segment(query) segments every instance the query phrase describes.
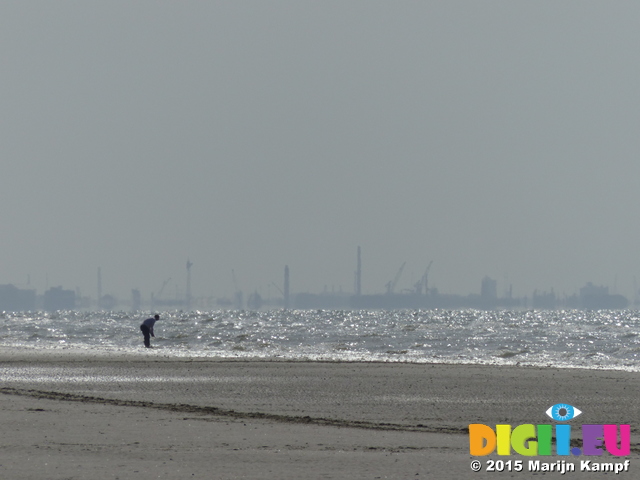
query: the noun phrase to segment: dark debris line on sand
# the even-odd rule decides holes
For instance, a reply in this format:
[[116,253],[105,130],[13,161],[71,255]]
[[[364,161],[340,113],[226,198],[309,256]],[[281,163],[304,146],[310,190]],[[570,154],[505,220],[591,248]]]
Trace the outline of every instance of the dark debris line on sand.
[[240,412],[233,410],[228,410],[210,406],[201,406],[185,404],[158,403],[143,401],[112,399],[51,391],[47,391],[1,387],[0,394],[24,396],[41,399],[131,407],[142,407],[168,411],[242,419],[253,419],[268,420],[287,423],[294,423],[381,430],[422,432],[431,433],[464,434],[469,433],[467,428],[458,429],[449,427],[431,427],[423,424],[413,425],[404,425],[398,424],[334,419],[318,417],[273,414],[256,412]]

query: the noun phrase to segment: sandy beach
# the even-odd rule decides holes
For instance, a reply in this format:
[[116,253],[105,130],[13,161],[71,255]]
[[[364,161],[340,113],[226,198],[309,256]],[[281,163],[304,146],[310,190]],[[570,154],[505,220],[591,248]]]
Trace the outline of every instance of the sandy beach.
[[[302,478],[445,478],[536,478],[541,472],[471,472],[467,426],[472,423],[495,424],[555,423],[543,413],[552,405],[561,402],[572,404],[584,413],[573,424],[630,423],[632,430],[632,456],[619,458],[606,454],[598,460],[612,462],[630,459],[630,469],[618,476],[640,479],[640,381],[637,373],[570,369],[460,365],[308,362],[167,358],[160,350],[139,355],[0,349],[1,388],[0,478],[14,479],[243,478],[297,479]],[[562,474],[546,473],[543,478],[594,477],[580,472]],[[521,456],[498,457],[494,455],[480,458],[485,468],[487,459],[529,460]],[[567,462],[578,463],[586,457],[566,457]],[[559,457],[535,457],[551,463]]]

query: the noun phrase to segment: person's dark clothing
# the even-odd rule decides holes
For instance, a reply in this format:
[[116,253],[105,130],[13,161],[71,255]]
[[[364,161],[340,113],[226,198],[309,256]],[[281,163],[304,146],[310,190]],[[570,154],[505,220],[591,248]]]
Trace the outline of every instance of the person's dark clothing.
[[154,317],[152,317],[143,321],[143,325],[144,325],[150,328],[149,329],[151,336],[154,336],[154,332],[153,329],[155,324],[158,319]]
[[154,325],[159,318],[159,315],[155,315],[154,317],[144,320],[140,326],[140,328],[144,336],[144,344],[146,348],[150,348],[150,337],[154,336]]
[[142,332],[144,336],[144,344],[146,348],[150,348],[150,335],[151,337],[150,327],[144,324],[142,324],[141,326],[140,324],[140,329]]

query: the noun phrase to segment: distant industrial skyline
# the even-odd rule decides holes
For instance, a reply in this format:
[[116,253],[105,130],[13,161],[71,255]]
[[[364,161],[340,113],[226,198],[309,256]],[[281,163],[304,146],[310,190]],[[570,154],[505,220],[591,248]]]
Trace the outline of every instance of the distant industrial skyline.
[[[433,261],[429,261],[420,277],[416,277],[415,272],[407,276],[407,261],[403,262],[387,282],[378,281],[380,288],[362,289],[362,249],[359,245],[355,250],[352,286],[346,288],[342,285],[329,284],[325,283],[322,288],[314,291],[296,288],[295,282],[291,283],[290,276],[291,268],[285,264],[280,271],[280,279],[274,271],[274,281],[266,285],[248,285],[242,286],[238,283],[234,269],[230,273],[232,287],[224,291],[216,292],[210,289],[208,294],[192,293],[191,270],[194,264],[190,259],[185,260],[186,269],[180,274],[165,278],[156,290],[145,291],[134,286],[118,288],[128,292],[124,295],[117,295],[116,290],[103,286],[103,267],[96,267],[96,282],[92,292],[91,286],[52,284],[39,289],[35,285],[12,282],[11,284],[23,288],[33,288],[40,295],[52,287],[72,290],[76,293],[79,303],[83,297],[85,306],[98,305],[98,299],[108,297],[107,303],[128,304],[132,302],[132,294],[138,296],[138,301],[148,307],[153,305],[154,301],[158,304],[179,305],[184,308],[221,305],[226,306],[234,304],[239,293],[243,296],[242,302],[246,302],[253,293],[258,293],[266,304],[271,300],[287,303],[286,291],[292,295],[304,293],[313,294],[371,295],[410,294],[427,295],[439,294],[463,296],[474,295],[484,295],[483,289],[485,280],[492,280],[495,298],[514,298],[531,299],[535,295],[554,295],[559,299],[578,295],[581,289],[588,285],[604,288],[612,294],[618,294],[617,290],[606,284],[598,284],[588,280],[579,285],[573,291],[559,291],[552,286],[545,288],[536,288],[532,291],[514,295],[514,285],[486,275],[477,280],[477,289],[470,291],[441,291],[430,274]],[[620,294],[633,303],[638,298],[637,289],[629,295]],[[198,292],[208,291],[206,286],[198,286]]]
[[536,290],[571,296],[589,281],[631,298],[640,274],[640,226],[634,215],[639,204],[640,98],[637,94],[640,2],[540,1],[533,2],[449,0],[445,2],[308,0],[164,2],[150,0],[94,2],[32,0],[28,2],[0,2],[0,34],[3,87],[0,91],[0,224],[0,284],[32,285],[41,293],[49,287],[80,288],[82,295],[97,296],[97,268],[102,268],[102,292],[125,300],[137,288],[144,299],[164,288],[163,295],[187,295],[186,261],[190,259],[192,297],[231,297],[237,289],[267,295],[274,283],[282,288],[284,265],[289,265],[291,292],[354,291],[355,247],[362,246],[362,295],[383,292],[406,261],[396,291],[412,289],[432,260],[428,283],[444,294],[478,292],[484,276],[496,279],[500,296],[513,285],[512,296],[530,296]]

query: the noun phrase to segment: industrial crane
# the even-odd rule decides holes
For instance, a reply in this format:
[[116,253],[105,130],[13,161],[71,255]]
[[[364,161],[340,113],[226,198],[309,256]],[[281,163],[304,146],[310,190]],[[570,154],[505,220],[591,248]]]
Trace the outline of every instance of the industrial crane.
[[283,295],[283,298],[285,295],[284,291],[274,282],[272,280],[271,284]]
[[160,289],[156,295],[154,295],[153,291],[151,294],[151,304],[152,308],[154,308],[156,301],[161,302],[160,298],[167,284],[170,282],[171,278],[167,278],[163,283]]
[[167,278],[163,283],[162,286],[158,292],[156,296],[158,298],[162,295],[163,291],[166,286],[171,280],[171,278]]
[[428,265],[422,278],[414,285],[416,293],[421,296],[423,293],[423,287],[424,289],[425,294],[428,294],[428,273],[433,261],[431,261]]
[[387,292],[388,295],[393,294],[394,290],[406,264],[406,260],[400,268],[397,273],[394,279],[386,284]]

